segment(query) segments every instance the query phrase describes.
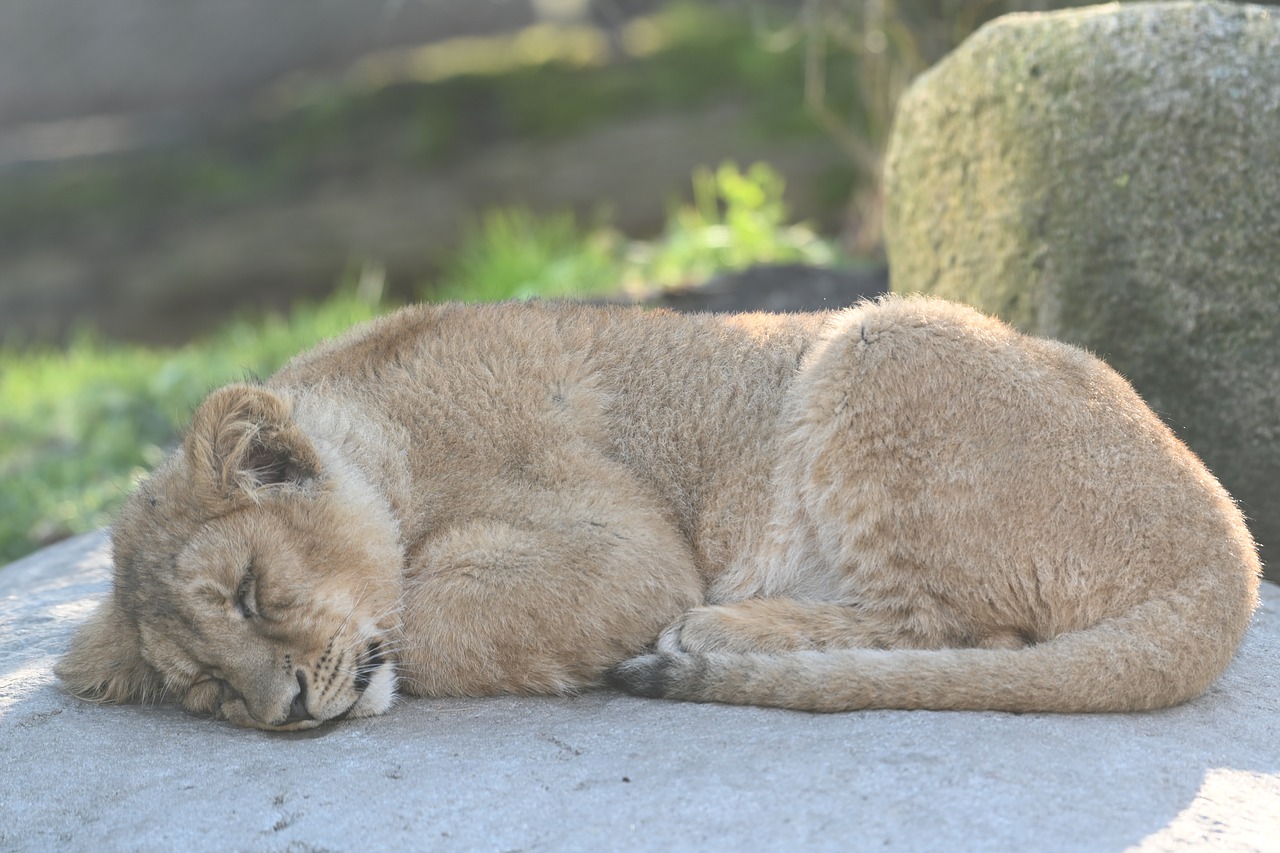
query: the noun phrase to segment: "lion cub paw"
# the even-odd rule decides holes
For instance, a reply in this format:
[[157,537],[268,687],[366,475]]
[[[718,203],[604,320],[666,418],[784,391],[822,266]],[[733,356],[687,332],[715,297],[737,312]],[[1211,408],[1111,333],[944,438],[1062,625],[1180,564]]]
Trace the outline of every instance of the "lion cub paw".
[[753,609],[739,605],[714,605],[690,609],[661,633],[656,644],[657,651],[662,654],[737,653],[778,653],[814,648],[815,644],[805,635],[767,618],[763,618]]
[[706,644],[715,631],[699,627],[699,623],[713,621],[700,614],[710,608],[700,607],[686,612],[664,630],[659,636],[655,644],[657,653],[665,655],[681,654],[693,651],[707,651]]

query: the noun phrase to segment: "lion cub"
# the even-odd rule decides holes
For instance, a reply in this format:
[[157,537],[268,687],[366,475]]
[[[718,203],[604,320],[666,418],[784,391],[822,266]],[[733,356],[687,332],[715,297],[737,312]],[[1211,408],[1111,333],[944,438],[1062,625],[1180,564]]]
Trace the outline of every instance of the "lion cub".
[[1077,348],[1025,336],[968,308],[925,298],[889,298],[832,314],[700,316],[564,305],[421,306],[402,310],[300,356],[264,384],[223,387],[197,409],[183,445],[133,495],[113,528],[114,587],[56,668],[74,694],[103,702],[178,698],[187,709],[259,728],[287,729],[387,711],[397,690],[422,696],[565,693],[610,682],[644,695],[827,711],[878,708],[1127,711],[1175,704],[1203,692],[1233,657],[1255,606],[1260,564],[1240,512],[1219,484],[1112,369]]

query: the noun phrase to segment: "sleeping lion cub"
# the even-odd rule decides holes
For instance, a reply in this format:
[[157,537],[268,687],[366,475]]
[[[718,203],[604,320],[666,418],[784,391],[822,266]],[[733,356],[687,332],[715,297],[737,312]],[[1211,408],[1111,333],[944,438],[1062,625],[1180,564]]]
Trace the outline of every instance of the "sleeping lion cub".
[[387,711],[397,690],[422,696],[567,693],[610,682],[643,695],[826,711],[878,708],[1127,711],[1175,704],[1203,692],[1231,660],[1255,606],[1260,562],[1241,515],[1222,487],[1110,368],[1077,348],[1025,336],[966,307],[922,298],[889,298],[828,315],[695,316],[565,305],[424,306],[402,310],[298,357],[263,385],[233,385],[215,392],[197,409],[183,445],[133,495],[114,526],[114,591],[79,632],[56,670],[75,695],[108,703],[176,698],[189,710],[264,729],[291,729]]

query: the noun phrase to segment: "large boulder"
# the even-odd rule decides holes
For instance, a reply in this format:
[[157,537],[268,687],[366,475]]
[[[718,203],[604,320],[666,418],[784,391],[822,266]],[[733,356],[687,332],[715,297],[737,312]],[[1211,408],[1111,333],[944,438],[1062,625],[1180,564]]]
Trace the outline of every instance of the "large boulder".
[[1280,551],[1280,129],[1280,14],[1265,7],[1212,2],[1172,2],[1099,6],[1045,14],[1010,15],[987,25],[915,82],[902,101],[886,159],[886,239],[894,291],[926,291],[972,304],[1033,333],[1079,343],[1104,357],[1127,377],[1241,502],[1266,556]]

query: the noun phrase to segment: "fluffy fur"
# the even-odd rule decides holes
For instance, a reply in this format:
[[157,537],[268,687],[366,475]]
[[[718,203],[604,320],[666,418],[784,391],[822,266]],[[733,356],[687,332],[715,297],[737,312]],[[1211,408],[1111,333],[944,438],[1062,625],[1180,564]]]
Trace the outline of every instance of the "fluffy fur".
[[692,316],[563,305],[436,306],[404,309],[299,357],[263,385],[219,389],[197,410],[184,444],[133,495],[113,528],[115,586],[57,668],[72,693],[112,702],[178,697],[188,709],[263,728],[295,728],[388,710],[396,691],[427,696],[571,692],[609,681],[644,695],[827,711],[885,708],[1123,711],[1171,705],[1199,694],[1225,669],[1255,607],[1260,563],[1239,510],[1217,482],[1112,369],[1072,346],[1027,337],[968,308],[935,300],[888,298],[841,312],[817,315]]

